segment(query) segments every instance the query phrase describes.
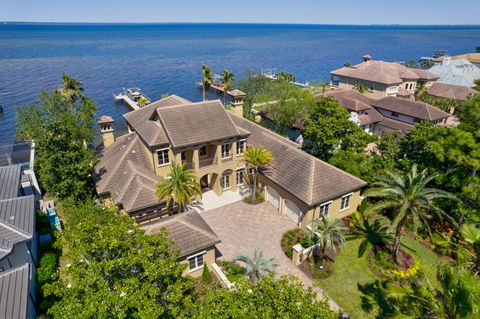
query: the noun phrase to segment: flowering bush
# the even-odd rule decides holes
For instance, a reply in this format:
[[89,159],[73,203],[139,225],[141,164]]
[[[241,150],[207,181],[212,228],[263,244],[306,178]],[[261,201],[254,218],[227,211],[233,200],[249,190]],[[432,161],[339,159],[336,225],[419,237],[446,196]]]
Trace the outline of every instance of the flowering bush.
[[421,268],[420,262],[416,261],[415,261],[413,266],[405,270],[391,270],[391,273],[397,280],[408,279],[415,277],[419,272]]

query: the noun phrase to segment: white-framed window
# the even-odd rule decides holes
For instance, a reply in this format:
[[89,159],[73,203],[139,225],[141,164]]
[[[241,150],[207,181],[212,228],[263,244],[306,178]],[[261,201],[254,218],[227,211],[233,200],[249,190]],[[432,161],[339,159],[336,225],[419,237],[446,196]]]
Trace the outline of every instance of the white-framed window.
[[344,196],[341,199],[341,206],[340,210],[344,210],[349,208],[349,205],[350,199],[352,195],[353,194],[348,194]]
[[236,154],[239,156],[243,155],[244,153],[246,141],[244,138],[243,140],[239,140],[237,141]]
[[207,154],[207,148],[206,146],[202,146],[199,150],[199,156],[206,156]]
[[230,174],[227,174],[223,175],[221,179],[221,183],[222,189],[229,189],[230,187]]
[[320,205],[319,214],[320,216],[318,217],[324,217],[328,216],[329,208],[332,202],[330,201],[325,203],[324,203]]
[[189,266],[189,272],[192,272],[201,268],[203,268],[204,264],[204,257],[205,251],[204,251],[197,254],[187,257],[188,262]]
[[230,143],[224,143],[226,144],[222,144],[221,150],[222,158],[229,158],[230,156]]
[[158,161],[158,166],[161,166],[166,165],[170,163],[169,158],[169,149],[167,148],[163,149],[156,150]]
[[236,185],[243,185],[244,183],[244,168],[238,168],[236,172]]

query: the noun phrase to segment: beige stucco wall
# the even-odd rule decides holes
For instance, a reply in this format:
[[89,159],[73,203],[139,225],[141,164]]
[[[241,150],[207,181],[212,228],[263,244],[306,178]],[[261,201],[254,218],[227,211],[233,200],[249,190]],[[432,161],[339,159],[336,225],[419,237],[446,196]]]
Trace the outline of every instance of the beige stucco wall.
[[[310,207],[288,192],[281,187],[262,175],[259,175],[259,187],[265,192],[265,186],[274,188],[275,190],[281,197],[278,210],[279,213],[285,214],[285,201],[291,201],[302,211],[302,215],[299,227],[303,229],[306,229],[312,219],[319,217],[319,212],[321,204],[314,207]],[[360,204],[362,199],[360,196],[360,189],[355,191],[346,193],[331,200],[332,201],[329,208],[329,217],[340,218],[346,217],[354,212]],[[340,209],[342,196],[352,193],[349,204],[349,208],[341,211]]]
[[390,94],[398,94],[398,85],[387,85],[379,83],[350,78],[344,77],[339,77],[339,88],[344,89],[349,89],[353,90],[357,83],[363,83],[368,89],[373,87],[373,91],[367,91],[363,93],[366,96],[375,99],[380,99],[389,95]]
[[[203,271],[203,267],[199,269],[192,272],[189,271],[188,266],[188,259],[187,261],[188,256],[181,259],[179,259],[179,263],[186,266],[186,267],[182,275],[185,276],[191,276],[195,278],[198,278],[202,276]],[[208,265],[209,270],[211,271],[212,269],[212,264],[215,263],[215,246],[206,249],[206,253],[204,255],[204,265]],[[198,251],[190,254],[190,255],[194,255],[202,251]]]

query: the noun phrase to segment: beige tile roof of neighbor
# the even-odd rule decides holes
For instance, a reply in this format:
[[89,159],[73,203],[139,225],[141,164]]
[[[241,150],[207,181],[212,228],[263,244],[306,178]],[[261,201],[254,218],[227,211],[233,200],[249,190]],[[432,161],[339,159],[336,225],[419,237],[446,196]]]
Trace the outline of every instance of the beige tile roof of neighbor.
[[378,112],[375,108],[370,108],[370,109],[363,111],[366,112],[358,117],[362,125],[372,124],[373,123],[377,123],[383,120],[384,118],[384,116]]
[[263,146],[273,154],[273,161],[268,170],[262,174],[309,206],[312,206],[329,200],[352,191],[357,190],[366,185],[367,183],[337,168],[314,157],[299,149],[296,143],[292,142],[261,126],[245,119],[236,116],[232,114],[231,118],[236,125],[250,131],[251,135],[248,140],[248,144]]
[[180,148],[204,143],[212,141],[228,139],[245,135],[240,132],[233,123],[227,113],[220,100],[214,100],[195,103],[158,108],[157,111],[159,119],[171,145],[175,148]]
[[388,62],[377,60],[372,60],[349,67],[343,67],[329,73],[332,75],[346,77],[390,85],[403,83],[407,79],[415,79],[431,80],[438,79],[438,77],[427,71],[413,68],[409,68],[395,62]]
[[149,146],[154,146],[168,144],[168,139],[161,125],[158,121],[152,119],[158,108],[189,103],[191,102],[176,95],[171,95],[167,97],[152,103],[138,110],[127,113],[123,115],[128,123],[140,136]]
[[404,132],[406,132],[414,128],[414,125],[393,119],[385,117],[384,116],[382,120],[378,122],[378,124],[392,129]]
[[397,97],[386,97],[379,100],[375,100],[372,104],[374,107],[402,114],[421,119],[426,119],[431,121],[446,118],[452,115],[424,102],[414,101]]
[[158,234],[162,228],[165,228],[168,233],[170,239],[174,240],[174,247],[180,250],[180,257],[183,257],[200,250],[208,248],[220,242],[220,240],[216,234],[196,211],[189,211],[191,212],[180,213],[171,217],[150,222],[141,226],[145,230],[146,234]]
[[471,88],[464,86],[454,85],[437,82],[433,82],[432,85],[427,88],[427,93],[430,95],[442,98],[458,100],[466,101],[470,96],[479,93],[475,90]]
[[[453,56],[448,56],[451,60],[464,59],[474,64],[480,64],[480,53],[468,53],[466,54],[459,55]],[[443,56],[435,59],[434,60],[434,61],[439,62],[443,61],[445,57]]]
[[127,212],[133,211],[138,209],[155,205],[160,203],[155,193],[157,182],[161,179],[154,172],[154,168],[152,163],[151,154],[145,146],[136,132],[132,132],[118,138],[111,146],[104,150],[99,162],[96,166],[96,189],[99,194],[109,193],[116,203],[122,205]]
[[337,100],[339,103],[341,105],[352,111],[358,112],[360,111],[367,110],[372,108],[371,103],[372,103],[372,99],[354,90],[341,89],[338,89],[330,91],[315,96],[316,100],[322,97],[331,97]]

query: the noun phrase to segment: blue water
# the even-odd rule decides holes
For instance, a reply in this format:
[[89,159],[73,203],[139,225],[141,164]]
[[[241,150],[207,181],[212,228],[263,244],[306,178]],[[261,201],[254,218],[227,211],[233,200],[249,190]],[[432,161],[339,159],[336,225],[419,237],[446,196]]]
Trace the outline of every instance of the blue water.
[[343,65],[345,61],[359,62],[363,54],[369,53],[376,59],[403,61],[431,55],[434,49],[446,49],[451,54],[470,52],[480,43],[480,27],[451,27],[377,26],[277,25],[211,24],[88,25],[4,24],[0,26],[0,103],[4,108],[4,114],[0,116],[0,144],[8,143],[13,139],[16,125],[14,113],[16,108],[33,100],[42,89],[52,89],[60,83],[62,71],[66,71],[83,82],[86,95],[98,102],[98,115],[108,114],[114,117],[117,131],[125,131],[122,114],[129,110],[124,106],[115,105],[112,100],[112,91],[127,87],[141,87],[152,99],[158,99],[162,93],[177,94],[194,101],[201,100],[201,92],[196,89],[194,84],[200,77],[201,63],[207,64],[218,74],[225,68],[231,70],[239,79],[249,70],[259,71],[263,68],[275,68],[292,72],[302,81],[311,80],[328,80],[330,71]]

